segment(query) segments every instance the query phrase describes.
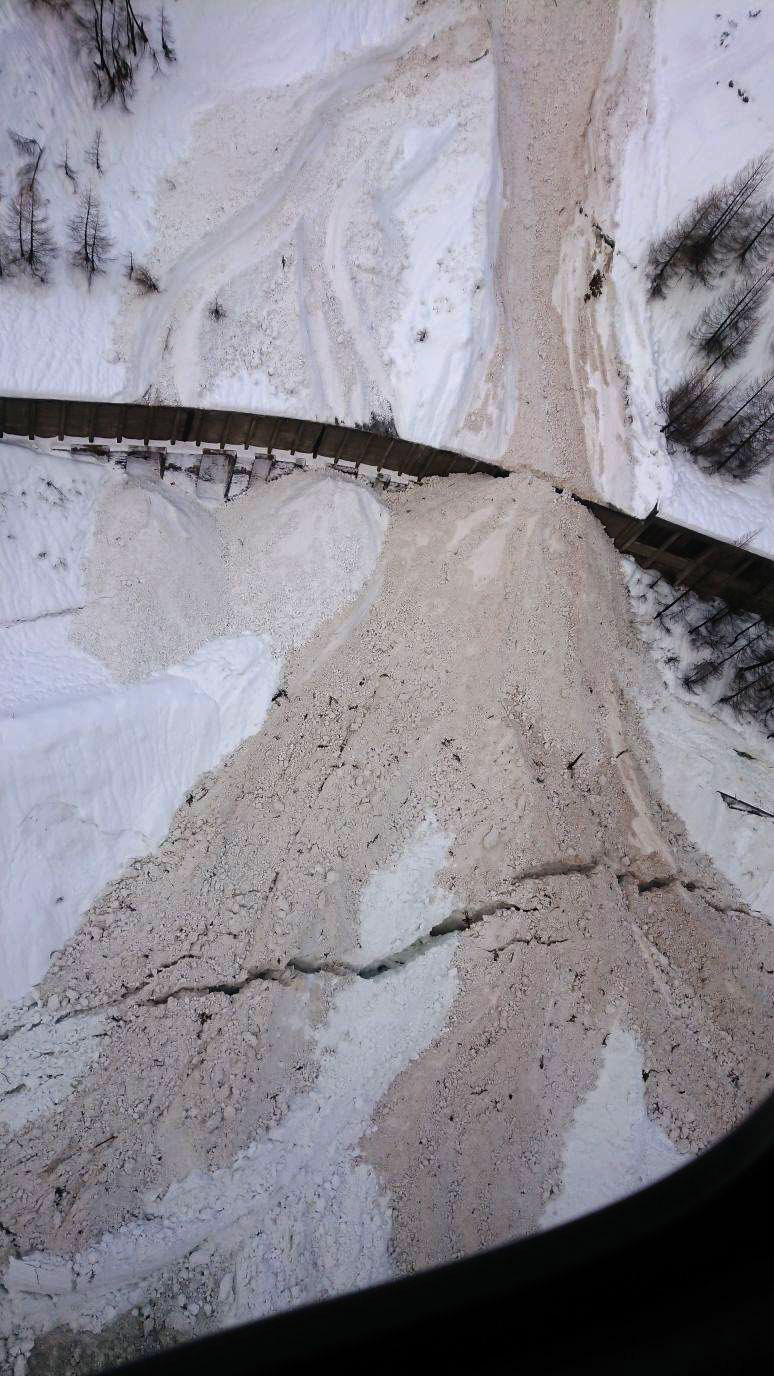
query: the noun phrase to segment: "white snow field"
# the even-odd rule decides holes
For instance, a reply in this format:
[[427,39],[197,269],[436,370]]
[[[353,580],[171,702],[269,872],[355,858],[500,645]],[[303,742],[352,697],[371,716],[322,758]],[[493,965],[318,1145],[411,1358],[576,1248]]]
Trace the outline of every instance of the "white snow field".
[[[494,396],[487,374],[499,317],[493,282],[501,199],[494,67],[476,5],[465,0],[419,8],[404,0],[222,0],[192,0],[170,11],[178,60],[158,73],[142,70],[130,115],[114,106],[94,111],[88,79],[62,73],[63,21],[43,5],[31,16],[27,0],[9,0],[0,14],[4,77],[0,101],[0,125],[38,138],[46,149],[41,174],[55,236],[62,244],[78,196],[61,168],[66,148],[80,191],[90,184],[100,196],[114,243],[113,260],[89,289],[62,252],[46,289],[20,279],[4,284],[0,373],[5,391],[110,399],[143,396],[356,422],[391,416],[406,437],[487,454],[501,449],[514,415],[513,377]],[[157,275],[161,292],[143,297],[124,275],[130,252]],[[102,175],[87,163],[83,153],[102,129]],[[225,312],[217,322],[209,313],[216,298]],[[465,423],[475,409],[475,430]]]
[[[664,517],[728,540],[745,540],[757,552],[774,555],[774,493],[770,468],[744,482],[704,474],[686,454],[668,452],[661,430],[660,396],[698,364],[686,335],[711,297],[706,287],[681,281],[670,287],[663,300],[649,298],[645,265],[649,247],[699,197],[735,174],[749,161],[774,148],[774,89],[769,76],[774,40],[774,9],[734,0],[723,8],[662,0],[645,8],[634,1],[623,5],[617,44],[610,66],[611,90],[628,83],[629,97],[618,116],[618,162],[611,172],[610,205],[598,214],[616,241],[603,294],[593,307],[599,336],[606,340],[607,365],[588,369],[596,396],[599,427],[606,439],[596,476],[603,497],[642,515],[657,502]],[[727,381],[770,374],[772,319],[769,297],[761,329],[748,354],[727,373]],[[651,42],[642,78],[634,70],[637,47]],[[612,364],[616,355],[625,381],[625,412],[620,412],[621,375]],[[760,194],[774,194],[774,169]]]
[[[260,727],[280,679],[283,656],[360,590],[377,560],[387,516],[369,492],[323,474],[259,486],[227,509],[213,509],[157,480],[137,478],[88,462],[0,444],[0,490],[4,507],[0,548],[0,739],[4,763],[0,788],[0,996],[21,996],[44,974],[52,951],[64,944],[95,895],[130,859],[151,852],[165,836],[170,817],[196,780]],[[82,565],[91,547],[90,591],[85,590]],[[72,642],[72,634],[95,650],[87,654]],[[184,586],[169,575],[176,567]]]

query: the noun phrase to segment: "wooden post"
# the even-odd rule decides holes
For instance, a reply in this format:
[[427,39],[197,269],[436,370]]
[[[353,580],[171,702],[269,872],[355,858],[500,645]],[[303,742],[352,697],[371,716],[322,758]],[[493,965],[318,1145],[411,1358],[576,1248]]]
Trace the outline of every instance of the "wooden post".
[[89,431],[88,442],[93,445],[95,436],[95,422],[97,406],[95,402],[92,406],[89,421]]
[[121,444],[123,437],[123,433],[126,417],[126,405],[124,404],[120,409],[119,417],[117,425],[117,433],[116,437],[117,443]]
[[267,450],[267,455],[270,459],[273,458],[273,450],[275,441],[281,425],[284,418],[280,417],[276,419],[270,438],[270,441]]
[[244,442],[244,449],[246,450],[250,448],[252,444],[252,440],[254,429],[258,419],[258,416],[253,416],[250,421],[245,441]]
[[233,413],[229,412],[226,415],[219,445],[219,446],[222,451],[225,447],[227,435]]
[[305,421],[299,420],[290,450],[291,457],[295,455],[298,441]]
[[177,407],[174,414],[172,426],[172,433],[170,437],[170,444],[174,446],[176,443],[177,434],[180,412],[180,408]]
[[374,436],[373,432],[368,432],[368,436],[362,453],[358,459],[356,465],[356,473],[362,463],[365,463],[373,441]]
[[6,400],[4,396],[0,401],[0,438],[3,437],[5,429],[6,407]]
[[61,443],[64,439],[65,431],[65,421],[66,403],[60,401],[58,411],[58,438]]
[[345,445],[348,435],[348,431],[345,429],[343,433],[343,437],[334,457],[333,466],[337,466]]
[[27,403],[27,422],[28,436],[31,441],[35,438],[34,432],[35,408],[34,403],[30,399]]
[[143,441],[145,447],[148,447],[151,424],[151,413],[152,407],[148,405],[145,412],[144,432]]
[[417,476],[417,481],[420,485],[433,459],[433,450],[428,446],[423,446],[423,453],[429,454]]
[[377,477],[381,474],[383,468],[386,464],[396,441],[393,436],[390,440],[385,453],[379,462],[377,469]]
[[205,414],[204,410],[198,410],[195,439],[195,445],[199,448],[201,441],[201,432],[204,421]]
[[393,470],[400,476],[405,470],[404,466],[405,458],[405,450],[408,442],[401,440],[399,443],[397,464],[393,466]]
[[324,423],[314,443],[312,450],[312,458],[317,459],[319,448],[323,440],[327,427]]

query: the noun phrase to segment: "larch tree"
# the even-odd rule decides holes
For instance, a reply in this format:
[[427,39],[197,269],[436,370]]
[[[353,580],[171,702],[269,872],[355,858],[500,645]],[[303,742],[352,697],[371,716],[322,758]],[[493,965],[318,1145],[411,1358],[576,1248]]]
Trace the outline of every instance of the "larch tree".
[[103,211],[98,198],[90,187],[83,197],[78,211],[69,222],[69,238],[72,264],[85,273],[90,288],[95,275],[103,273],[111,257],[113,246],[113,241],[106,227]]

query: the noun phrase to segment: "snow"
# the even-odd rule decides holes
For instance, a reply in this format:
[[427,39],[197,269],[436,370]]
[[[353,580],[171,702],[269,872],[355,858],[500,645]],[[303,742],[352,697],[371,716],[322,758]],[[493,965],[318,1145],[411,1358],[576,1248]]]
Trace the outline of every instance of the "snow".
[[[132,858],[151,852],[165,836],[171,816],[197,778],[259,729],[280,680],[283,656],[357,595],[378,559],[387,517],[373,496],[358,485],[324,474],[294,477],[253,490],[237,502],[211,510],[167,483],[19,446],[0,445],[3,510],[0,528],[0,659],[4,681],[0,730],[4,767],[0,787],[0,996],[17,997],[37,981],[101,888]],[[88,549],[88,588],[81,568]]]
[[165,836],[170,818],[191,784],[261,726],[281,669],[259,636],[212,642],[184,665],[122,690],[110,690],[25,713],[2,723],[4,766],[0,806],[4,819],[1,859],[4,918],[0,930],[0,965],[5,996],[20,995],[45,972],[52,949],[62,946],[77,925],[77,919],[107,881],[132,857],[152,851]]
[[5,1040],[2,1062],[2,1073],[12,1090],[6,1089],[0,1102],[0,1120],[17,1132],[35,1118],[48,1114],[69,1097],[76,1085],[98,1058],[102,1045],[104,1017],[90,1016],[64,1021],[52,1030],[51,1021],[42,1016],[37,1025],[19,1029]]
[[[669,454],[660,429],[659,396],[697,363],[685,336],[712,296],[702,285],[674,284],[662,300],[649,301],[644,266],[648,248],[692,202],[774,145],[774,89],[770,80],[770,56],[774,39],[774,8],[733,1],[721,10],[661,0],[651,7],[652,21],[640,5],[627,7],[614,60],[623,71],[632,42],[632,23],[653,24],[651,66],[640,99],[639,117],[630,125],[618,174],[615,201],[615,251],[610,276],[615,292],[613,307],[604,296],[595,307],[599,328],[613,353],[613,327],[626,376],[626,402],[629,425],[609,454],[627,446],[634,461],[633,482],[619,464],[598,475],[603,496],[643,515],[657,502],[664,517],[727,540],[748,539],[751,550],[774,555],[774,493],[770,469],[745,482],[703,474],[690,459],[679,453]],[[748,355],[726,374],[727,380],[770,372],[771,328],[765,322]],[[592,372],[603,426],[611,440],[616,435],[609,386],[602,369]],[[762,189],[771,195],[774,181]]]
[[[391,1209],[374,1170],[358,1155],[359,1140],[370,1130],[372,1113],[397,1075],[439,1036],[458,988],[453,956],[459,938],[449,937],[403,967],[369,980],[349,976],[338,984],[328,1016],[315,1036],[319,1072],[312,1088],[299,1095],[280,1124],[241,1153],[230,1166],[209,1175],[195,1173],[171,1187],[161,1199],[146,1201],[146,1220],[128,1225],[70,1260],[39,1253],[11,1260],[4,1276],[6,1295],[0,1302],[3,1331],[45,1332],[61,1322],[95,1331],[156,1289],[163,1273],[184,1262],[194,1248],[237,1250],[232,1282],[221,1283],[219,1311],[213,1325],[250,1319],[305,1301],[375,1283],[393,1273],[390,1251]],[[385,884],[406,912],[413,897],[429,915],[446,906],[451,896],[435,892],[435,884],[451,843],[428,818],[384,875],[373,874],[362,892],[360,922],[363,937],[383,926]]]
[[721,872],[734,884],[748,905],[774,922],[774,821],[737,810],[731,812],[721,796],[722,792],[770,812],[774,791],[774,744],[754,722],[737,719],[729,708],[714,701],[723,692],[717,681],[690,694],[681,683],[685,671],[691,667],[695,653],[688,646],[687,628],[709,614],[709,608],[692,594],[683,601],[684,615],[653,620],[658,611],[672,601],[674,590],[664,581],[643,572],[628,558],[623,563],[640,636],[649,647],[660,670],[645,682],[643,697],[643,723],[654,748],[660,778],[652,780],[667,803],[684,822],[693,841],[712,858]]
[[[5,328],[0,345],[0,371],[5,392],[132,399],[147,393],[170,399],[357,422],[391,414],[407,437],[488,454],[501,450],[514,412],[512,396],[489,397],[486,382],[500,313],[493,282],[501,201],[494,63],[482,37],[486,30],[471,0],[415,7],[406,0],[268,0],[252,5],[192,0],[172,13],[178,62],[142,70],[130,115],[113,106],[94,111],[88,82],[71,63],[64,24],[50,9],[10,0],[0,17],[5,71],[0,124],[38,137],[46,146],[42,185],[60,245],[77,200],[62,170],[65,139],[82,187],[94,182],[116,244],[112,262],[89,290],[62,253],[45,288],[20,277],[2,283]],[[163,290],[143,297],[123,275],[129,251],[156,274]],[[104,174],[99,177],[83,160],[98,127],[103,130]],[[466,430],[466,417],[484,405],[487,423]],[[217,295],[226,314],[216,322],[208,310]],[[63,52],[71,71],[62,80]]]
[[345,957],[353,965],[367,965],[391,953],[403,950],[450,914],[456,904],[453,895],[435,886],[435,878],[445,859],[451,840],[440,829],[434,816],[430,814],[420,828],[411,845],[403,853],[393,868],[376,872],[370,876],[362,895],[358,943]]
[[648,1115],[645,1102],[642,1053],[632,1035],[618,1025],[607,1036],[599,1077],[594,1087],[578,1107],[566,1138],[561,1191],[548,1202],[541,1219],[541,1228],[552,1227],[607,1205],[652,1183],[684,1164],[690,1157],[678,1151]]

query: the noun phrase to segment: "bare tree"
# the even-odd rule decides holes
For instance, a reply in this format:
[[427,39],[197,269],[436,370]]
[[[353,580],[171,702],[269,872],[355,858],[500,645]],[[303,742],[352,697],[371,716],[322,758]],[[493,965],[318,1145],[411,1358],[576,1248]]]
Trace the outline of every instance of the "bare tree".
[[126,108],[132,93],[136,67],[147,54],[156,59],[155,51],[148,37],[145,18],[136,13],[132,0],[78,0],[72,11],[75,22],[91,53],[91,70],[94,83],[94,95],[96,104],[107,104],[117,97]]
[[739,358],[746,350],[759,321],[762,308],[774,277],[774,269],[769,268],[758,276],[753,283],[741,285],[726,292],[705,308],[691,334],[692,341],[708,358],[722,360],[723,366],[728,366]]
[[753,381],[735,401],[734,409],[715,430],[691,446],[690,452],[710,473],[720,473],[736,479],[746,479],[762,469],[774,456],[774,375]]
[[113,241],[105,226],[104,217],[98,198],[90,187],[88,192],[83,196],[79,210],[70,222],[69,231],[71,250],[71,262],[85,273],[90,288],[95,275],[104,272],[113,248]]
[[681,381],[668,391],[662,399],[661,406],[666,422],[662,429],[668,441],[688,447],[697,442],[705,433],[711,420],[731,394],[733,387],[721,393],[717,382],[709,378],[705,372],[697,372]]
[[0,221],[0,280],[5,279],[8,275],[10,259],[10,255],[8,243],[2,223]]
[[770,169],[770,158],[767,154],[748,163],[735,178],[715,189],[695,202],[687,214],[679,218],[666,234],[651,247],[648,258],[651,295],[661,296],[671,281],[684,272],[691,273],[706,283],[716,277],[734,250],[734,237],[740,223],[746,223],[754,208],[756,197]]
[[93,166],[99,175],[103,174],[103,168],[101,158],[103,132],[101,128],[97,128],[93,141],[85,150],[84,155],[88,163]]
[[174,36],[163,5],[160,12],[160,35],[163,54],[167,63],[171,64],[177,60],[176,51],[174,44]]
[[733,239],[733,252],[739,266],[746,270],[755,270],[769,261],[774,244],[774,201],[766,200],[756,207],[743,224],[739,225]]
[[130,251],[126,272],[127,277],[130,281],[134,282],[142,294],[152,294],[160,291],[159,283],[147,267],[135,264],[133,255]]
[[64,158],[63,162],[57,165],[59,169],[63,171],[68,180],[72,183],[74,195],[78,192],[78,179],[69,162],[69,146],[67,140],[65,143]]
[[37,139],[22,136],[9,129],[11,140],[23,160],[18,170],[16,192],[6,212],[5,223],[10,245],[10,261],[24,266],[41,281],[45,281],[48,268],[57,251],[46,212],[46,202],[40,191],[39,174],[45,150]]

